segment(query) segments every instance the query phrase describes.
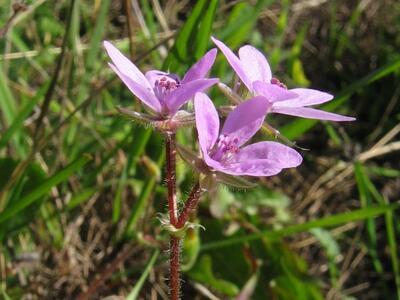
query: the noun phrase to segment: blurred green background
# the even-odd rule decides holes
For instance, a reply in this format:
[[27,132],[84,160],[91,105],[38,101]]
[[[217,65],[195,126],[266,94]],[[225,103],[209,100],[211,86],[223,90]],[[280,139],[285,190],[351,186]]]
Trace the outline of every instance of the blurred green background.
[[[0,299],[100,299],[114,295],[118,299],[168,299],[168,256],[166,251],[169,236],[160,229],[159,214],[166,212],[163,141],[160,134],[134,124],[116,113],[115,105],[140,109],[138,102],[107,66],[108,59],[101,45],[102,40],[110,40],[144,71],[156,68],[182,74],[211,47],[210,35],[214,35],[234,49],[248,42],[265,53],[276,76],[290,87],[311,87],[331,92],[336,98],[322,109],[355,116],[358,121],[350,123],[319,122],[279,116],[268,116],[267,121],[303,148],[304,163],[296,169],[287,170],[277,176],[256,180],[257,188],[245,191],[221,187],[212,199],[204,197],[195,220],[207,229],[189,231],[183,247],[183,299],[400,299],[399,247],[400,151],[400,2],[393,0],[371,1],[310,1],[126,0],[19,1],[1,0],[0,12]],[[178,165],[179,198],[185,198],[195,178],[194,172],[180,161]],[[234,74],[220,54],[210,74],[229,84]],[[184,128],[178,135],[179,142],[194,146],[194,130]],[[227,105],[227,101],[215,87],[210,91],[216,103]]]

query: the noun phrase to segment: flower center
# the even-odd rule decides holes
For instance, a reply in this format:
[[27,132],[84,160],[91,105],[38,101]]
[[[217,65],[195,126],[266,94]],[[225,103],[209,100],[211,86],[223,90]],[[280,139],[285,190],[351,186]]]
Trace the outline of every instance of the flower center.
[[239,141],[237,137],[233,138],[225,134],[221,134],[212,150],[211,149],[210,155],[214,160],[222,162],[226,162],[233,158],[238,151],[239,151],[238,143]]
[[278,86],[287,90],[287,86],[276,78],[272,78],[271,80],[271,84],[278,85]]
[[161,105],[164,106],[165,104],[165,97],[171,92],[178,88],[180,85],[178,78],[174,78],[173,76],[162,76],[162,77],[156,80],[154,84],[154,91],[156,96],[160,101]]

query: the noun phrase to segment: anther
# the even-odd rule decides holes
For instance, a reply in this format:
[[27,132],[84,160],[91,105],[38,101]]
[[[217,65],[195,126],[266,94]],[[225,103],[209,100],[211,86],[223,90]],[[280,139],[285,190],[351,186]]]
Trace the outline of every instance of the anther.
[[278,86],[287,90],[287,86],[276,78],[272,78],[270,82],[272,83],[270,84],[278,85]]

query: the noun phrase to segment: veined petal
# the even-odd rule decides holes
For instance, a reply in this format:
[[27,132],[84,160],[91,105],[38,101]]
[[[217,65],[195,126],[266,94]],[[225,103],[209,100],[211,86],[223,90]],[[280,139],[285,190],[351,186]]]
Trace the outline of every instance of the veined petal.
[[154,94],[152,93],[144,87],[131,79],[130,77],[126,76],[119,71],[113,64],[109,63],[109,65],[112,69],[119,77],[134,95],[139,98],[142,102],[154,111],[157,112],[161,112],[161,107],[160,103]]
[[281,172],[282,168],[273,161],[264,159],[258,159],[260,160],[243,161],[245,162],[234,163],[227,165],[220,169],[219,171],[227,174],[239,176],[272,176],[277,174]]
[[184,77],[182,81],[183,84],[195,80],[200,79],[204,79],[214,63],[217,54],[217,50],[218,49],[214,48],[210,50],[203,56],[203,57],[188,70]]
[[238,52],[241,64],[247,77],[253,82],[258,80],[264,82],[270,82],[272,78],[272,74],[270,66],[267,60],[263,54],[259,50],[249,45],[247,45],[240,48]]
[[245,70],[242,65],[241,61],[239,59],[225,44],[213,37],[211,37],[211,38],[215,45],[219,48],[226,58],[231,66],[242,81],[247,87],[251,92],[253,89],[251,80],[247,75]]
[[284,145],[277,142],[267,141],[251,144],[242,148],[238,152],[235,156],[235,162],[241,162],[255,160],[268,160],[273,162],[276,164],[276,168],[289,168],[296,167],[302,163],[302,156],[295,150],[289,147]]
[[354,121],[355,119],[356,118],[341,115],[320,110],[307,107],[274,107],[273,105],[271,112],[284,114],[293,116],[297,116],[306,118],[315,119],[334,121]]
[[191,81],[185,84],[180,85],[178,88],[171,92],[166,96],[166,104],[171,114],[177,111],[182,105],[193,97],[197,92],[201,92],[215,84],[220,80],[216,79],[199,79],[197,80]]
[[278,86],[279,85],[259,81],[255,81],[253,84],[254,89],[256,93],[256,94],[265,96],[269,102],[273,103],[287,100],[288,101],[293,101],[287,99],[294,99],[298,97],[298,94],[295,93]]
[[114,65],[118,70],[122,74],[126,77],[130,78],[131,81],[134,81],[143,86],[144,88],[151,89],[150,85],[146,78],[140,70],[126,57],[114,46],[108,41],[104,41],[103,44],[106,50]]
[[234,160],[230,163],[225,165],[223,172],[233,175],[262,176],[272,176],[277,174],[283,170],[281,169],[296,167],[302,163],[302,157],[298,152],[286,146],[276,142],[259,142],[245,147],[239,150],[239,152],[235,155]]
[[289,90],[298,95],[296,98],[276,103],[276,107],[301,107],[313,105],[320,104],[327,102],[333,99],[333,95],[320,91],[312,89],[299,88]]
[[199,142],[203,155],[208,155],[208,151],[213,147],[217,140],[219,133],[219,125],[220,127],[219,119],[217,111],[210,98],[206,94],[202,93],[196,93],[194,99],[195,116],[196,120],[196,126],[198,134]]
[[235,108],[228,116],[221,131],[222,134],[230,135],[231,139],[236,138],[239,140],[237,146],[241,145],[251,138],[260,128],[265,118],[267,111],[271,104],[262,96],[257,96],[247,101],[242,103]]

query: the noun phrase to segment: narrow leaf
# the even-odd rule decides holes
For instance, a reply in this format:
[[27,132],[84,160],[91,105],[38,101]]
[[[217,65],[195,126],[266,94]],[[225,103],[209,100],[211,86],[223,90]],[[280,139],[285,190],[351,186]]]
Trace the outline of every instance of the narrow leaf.
[[159,255],[159,249],[155,250],[147,265],[146,266],[139,279],[127,297],[126,300],[135,300],[138,298],[140,290],[141,290],[152,268],[155,263],[157,258]]
[[263,238],[279,238],[307,231],[313,228],[328,228],[338,226],[346,223],[358,221],[373,217],[379,216],[389,211],[399,209],[400,207],[400,203],[396,203],[396,204],[365,208],[325,217],[317,220],[313,220],[302,224],[292,225],[282,229],[273,231],[274,230],[269,230],[254,234],[226,239],[222,241],[211,242],[202,246],[201,251],[211,250],[219,248],[228,247],[235,244],[242,244],[242,243]]
[[71,163],[62,170],[49,178],[17,202],[16,202],[5,208],[5,210],[0,213],[0,224],[8,220],[28,206],[33,203],[41,197],[49,192],[51,188],[66,180],[75,172],[84,166],[87,162],[91,160],[90,156],[86,155]]

